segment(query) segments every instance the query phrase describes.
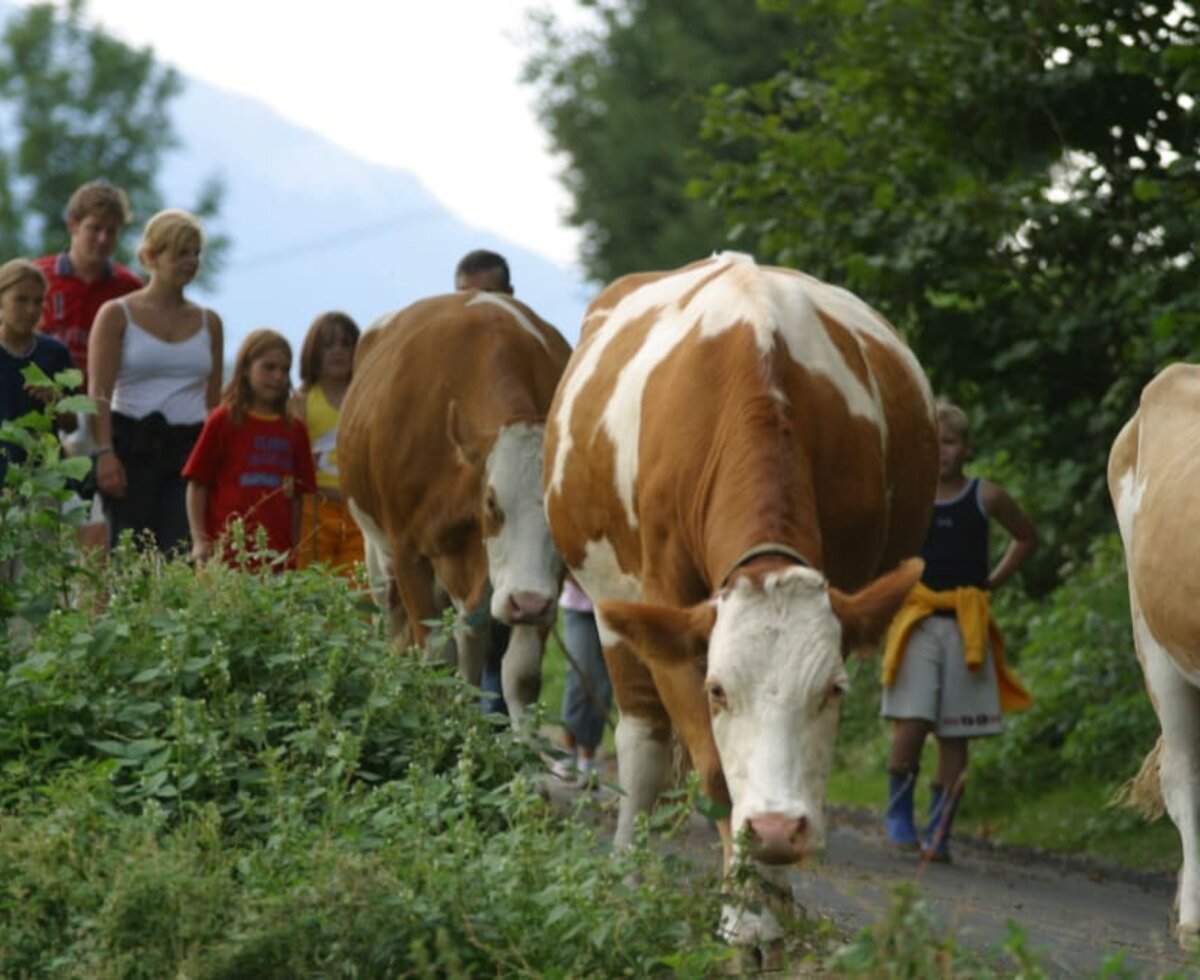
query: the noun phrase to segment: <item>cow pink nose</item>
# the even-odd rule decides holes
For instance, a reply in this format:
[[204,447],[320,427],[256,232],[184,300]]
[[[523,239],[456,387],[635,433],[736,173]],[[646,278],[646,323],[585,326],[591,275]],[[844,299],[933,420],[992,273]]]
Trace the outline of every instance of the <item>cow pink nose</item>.
[[508,621],[513,624],[522,624],[545,625],[553,614],[554,606],[554,599],[539,593],[528,591],[519,591],[510,594],[507,605]]
[[751,854],[758,862],[770,865],[782,865],[794,863],[804,855],[808,826],[807,817],[791,817],[776,813],[767,813],[748,819],[751,832]]

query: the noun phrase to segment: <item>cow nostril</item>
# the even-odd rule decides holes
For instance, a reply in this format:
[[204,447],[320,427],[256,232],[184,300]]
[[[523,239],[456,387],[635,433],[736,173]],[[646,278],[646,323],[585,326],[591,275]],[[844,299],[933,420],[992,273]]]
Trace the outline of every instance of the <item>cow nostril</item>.
[[798,859],[804,851],[810,823],[805,816],[788,816],[777,813],[768,813],[749,819],[748,823],[753,838],[752,849],[757,860],[770,864],[782,864],[791,863]]
[[535,592],[514,592],[509,597],[507,605],[511,621],[519,623],[538,623],[547,619],[553,610],[554,599]]

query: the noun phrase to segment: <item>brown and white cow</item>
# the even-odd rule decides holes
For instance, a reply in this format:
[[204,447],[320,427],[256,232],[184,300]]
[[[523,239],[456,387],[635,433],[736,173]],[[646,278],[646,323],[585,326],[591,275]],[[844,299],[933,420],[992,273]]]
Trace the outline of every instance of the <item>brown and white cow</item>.
[[554,617],[562,567],[548,534],[540,485],[545,417],[571,349],[561,335],[522,303],[504,294],[469,291],[429,298],[409,306],[364,335],[339,419],[338,450],[343,495],[364,534],[368,569],[376,598],[385,609],[400,605],[415,643],[429,642],[428,620],[440,619],[440,595],[447,594],[462,617],[456,635],[459,669],[470,682],[479,683],[492,617],[513,625],[501,682],[515,722],[538,693],[542,639]]
[[1177,935],[1182,945],[1192,945],[1200,935],[1200,545],[1195,537],[1200,520],[1200,366],[1176,364],[1163,370],[1143,389],[1138,410],[1117,436],[1109,457],[1108,482],[1126,555],[1133,639],[1149,693],[1161,726],[1162,736],[1131,790],[1134,803],[1164,804],[1181,837],[1183,858],[1176,896]]
[[[620,710],[616,741],[622,798],[617,826],[617,845],[631,842],[637,813],[651,807],[667,776],[672,726],[686,744],[707,796],[732,808],[721,824],[726,866],[751,854],[763,865],[787,865],[824,846],[824,794],[847,675],[842,661],[848,648],[876,641],[921,571],[920,560],[903,561],[918,551],[930,519],[937,473],[936,423],[928,383],[914,356],[884,319],[850,293],[794,271],[759,266],[749,256],[725,253],[672,272],[626,276],[605,289],[588,308],[581,341],[567,367],[548,420],[544,484],[551,533],[569,568],[598,605],[599,626]],[[770,941],[780,934],[773,915],[728,907],[722,934],[742,944]]]

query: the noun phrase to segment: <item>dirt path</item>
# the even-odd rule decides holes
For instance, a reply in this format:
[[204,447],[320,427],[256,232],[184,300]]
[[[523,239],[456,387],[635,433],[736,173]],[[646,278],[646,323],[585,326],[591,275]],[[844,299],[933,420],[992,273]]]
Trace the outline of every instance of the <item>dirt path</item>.
[[[974,948],[1001,948],[1009,921],[1018,923],[1052,977],[1099,976],[1106,959],[1121,953],[1127,975],[1150,977],[1187,969],[1188,963],[1167,931],[1174,886],[1171,878],[1085,864],[1056,856],[1006,851],[984,843],[955,839],[953,865],[923,865],[914,857],[885,848],[874,815],[833,807],[826,856],[811,867],[791,872],[794,897],[808,915],[829,919],[847,937],[877,919],[892,902],[894,887],[912,881],[940,924],[952,928],[958,943]],[[690,825],[682,846],[701,860],[718,861],[717,834],[698,817]],[[586,795],[596,803],[585,814],[611,832],[615,824],[615,797],[609,789]],[[580,792],[558,784],[551,788],[554,798],[566,804],[578,803]]]

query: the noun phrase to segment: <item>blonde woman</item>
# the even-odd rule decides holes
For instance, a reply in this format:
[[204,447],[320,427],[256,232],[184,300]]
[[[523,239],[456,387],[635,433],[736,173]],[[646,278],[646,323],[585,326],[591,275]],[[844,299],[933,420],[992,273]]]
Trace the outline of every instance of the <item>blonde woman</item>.
[[88,356],[89,391],[98,406],[93,421],[97,482],[103,498],[111,543],[126,529],[164,553],[186,551],[190,542],[185,500],[186,484],[180,474],[208,414],[220,398],[223,357],[222,323],[217,314],[189,300],[183,292],[198,273],[204,237],[198,220],[186,211],[166,210],[153,216],[145,227],[137,257],[149,276],[146,286],[100,307],[89,341]]

